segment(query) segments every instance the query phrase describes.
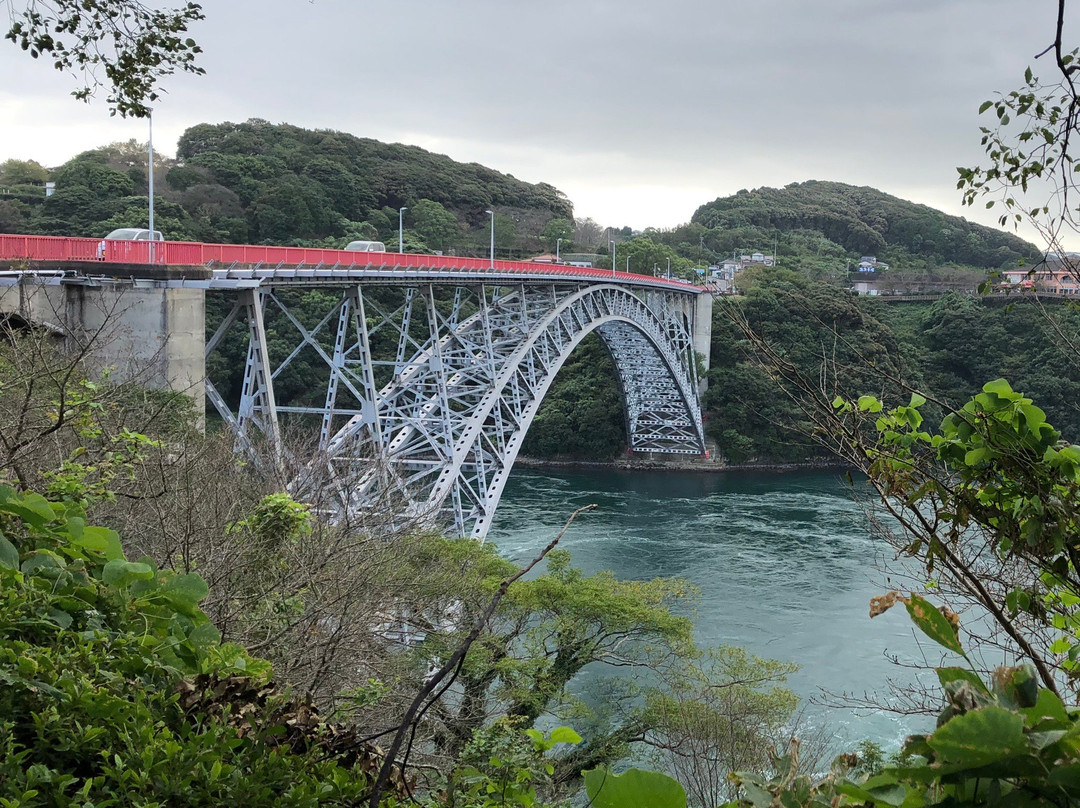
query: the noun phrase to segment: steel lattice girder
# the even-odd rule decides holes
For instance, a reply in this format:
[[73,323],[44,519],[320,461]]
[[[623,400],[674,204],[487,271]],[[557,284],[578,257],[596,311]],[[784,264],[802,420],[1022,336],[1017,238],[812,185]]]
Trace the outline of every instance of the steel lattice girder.
[[[407,501],[411,512],[447,519],[461,535],[484,537],[527,430],[555,376],[577,344],[595,329],[614,360],[625,405],[630,448],[635,451],[701,454],[704,449],[692,339],[693,295],[639,290],[612,284],[590,286],[533,282],[512,286],[443,286],[434,283],[390,287],[359,283],[347,285],[317,323],[305,323],[274,288],[245,290],[206,348],[209,355],[237,319],[248,321],[249,344],[239,415],[234,415],[209,379],[206,394],[238,436],[238,445],[253,452],[252,430],[257,430],[279,469],[283,465],[279,413],[305,413],[321,419],[319,451],[292,486],[297,493],[325,483],[338,488],[342,507],[359,512],[392,495]],[[313,352],[327,368],[322,406],[293,406],[274,395],[274,381],[304,349]],[[267,346],[265,319],[272,313],[291,325],[299,340],[274,368]]]

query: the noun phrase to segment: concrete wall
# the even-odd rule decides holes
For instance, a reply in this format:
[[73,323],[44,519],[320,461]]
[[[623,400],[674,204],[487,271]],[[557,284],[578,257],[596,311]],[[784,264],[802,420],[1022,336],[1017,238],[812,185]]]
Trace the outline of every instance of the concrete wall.
[[16,315],[29,322],[49,328],[62,335],[73,346],[90,344],[88,363],[97,370],[108,368],[113,379],[136,382],[152,389],[171,389],[191,396],[200,415],[205,404],[204,381],[205,310],[203,289],[171,288],[161,281],[105,279],[57,283],[55,278],[38,278],[27,275],[11,286],[0,286],[0,314]]
[[[695,300],[695,308],[693,321],[693,343],[695,352],[703,356],[706,371],[710,366],[710,361],[712,326],[713,298],[712,294],[706,292],[697,296]],[[705,392],[703,387],[701,392]]]

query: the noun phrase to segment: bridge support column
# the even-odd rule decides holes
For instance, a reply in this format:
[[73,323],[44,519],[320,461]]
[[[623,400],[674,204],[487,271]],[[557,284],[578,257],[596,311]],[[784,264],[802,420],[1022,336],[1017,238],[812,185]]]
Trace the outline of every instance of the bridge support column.
[[201,424],[205,403],[204,385],[205,373],[205,323],[204,290],[195,288],[177,288],[137,281],[104,284],[97,286],[66,284],[66,324],[72,336],[95,334],[101,339],[100,349],[94,353],[94,362],[101,368],[109,368],[117,380],[131,380],[149,388],[173,390],[191,397]]
[[52,329],[74,344],[89,344],[88,364],[97,371],[108,369],[113,380],[134,382],[148,388],[173,390],[191,397],[200,422],[205,404],[204,388],[205,368],[204,350],[205,334],[204,289],[180,287],[157,281],[98,279],[73,283],[53,277],[24,275],[13,285],[0,287],[0,315],[16,315],[28,323]]
[[[692,333],[693,348],[696,355],[703,357],[704,368],[705,372],[710,368],[713,304],[713,298],[711,294],[698,294],[694,300],[694,315],[692,321],[693,335]],[[698,395],[702,396],[706,391],[708,384],[707,378],[703,373],[698,379]]]

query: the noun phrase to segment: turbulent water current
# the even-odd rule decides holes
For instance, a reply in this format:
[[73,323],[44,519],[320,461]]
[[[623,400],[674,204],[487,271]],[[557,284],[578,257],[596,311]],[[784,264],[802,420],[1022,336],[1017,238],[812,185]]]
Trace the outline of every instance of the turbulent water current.
[[888,680],[910,684],[917,676],[908,665],[923,663],[923,654],[901,609],[870,621],[868,600],[889,588],[881,565],[888,552],[869,533],[864,506],[854,501],[851,486],[834,473],[806,472],[780,474],[733,472],[706,474],[662,472],[570,471],[543,472],[516,470],[507,484],[490,536],[505,556],[524,564],[553,537],[572,510],[594,502],[600,508],[579,518],[561,544],[587,573],[607,568],[624,579],[683,576],[702,591],[695,615],[697,639],[704,645],[739,645],[758,655],[797,663],[802,667],[787,684],[802,697],[811,724],[826,727],[838,745],[849,747],[866,737],[894,750],[907,733],[932,729],[931,720],[871,708],[855,711],[826,706],[823,691],[889,699]]

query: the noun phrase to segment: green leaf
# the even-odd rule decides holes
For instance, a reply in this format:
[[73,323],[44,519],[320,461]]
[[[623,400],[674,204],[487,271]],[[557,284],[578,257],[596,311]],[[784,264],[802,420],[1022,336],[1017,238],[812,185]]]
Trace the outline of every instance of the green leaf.
[[1075,794],[1080,794],[1080,763],[1070,763],[1062,765],[1055,765],[1047,776],[1046,781],[1047,785],[1066,789]]
[[1053,744],[1058,742],[1067,734],[1067,730],[1049,730],[1040,732],[1031,732],[1026,735],[1027,739],[1030,746],[1033,750],[1040,751]]
[[73,616],[67,612],[56,608],[48,610],[48,618],[54,622],[62,628],[67,629],[73,624]]
[[979,110],[979,114],[981,114],[988,110],[994,103],[991,101],[985,101],[980,105]]
[[0,565],[12,569],[19,570],[20,560],[19,552],[11,542],[0,531]]
[[908,406],[917,408],[925,404],[927,400],[922,396],[915,392],[913,392]]
[[876,776],[860,786],[847,780],[837,783],[836,790],[841,793],[858,799],[862,803],[877,805],[902,806],[907,796],[907,787],[896,782],[894,777]]
[[999,379],[989,382],[983,385],[983,391],[987,393],[993,393],[1003,397],[1011,396],[1014,392],[1008,382],[1004,379]]
[[109,560],[116,560],[123,559],[124,555],[119,535],[116,531],[98,526],[86,526],[79,537],[72,540],[76,545],[89,550],[100,552]]
[[132,580],[148,580],[154,578],[154,571],[149,565],[139,562],[131,562],[119,559],[115,559],[106,563],[102,573],[102,579],[106,584],[122,588],[128,585]]
[[966,669],[955,667],[945,667],[936,669],[940,683],[944,687],[953,682],[960,681],[965,681],[972,685],[976,690],[985,694],[989,695],[990,691],[978,675]]
[[194,606],[208,595],[208,588],[204,580],[198,575],[194,573],[175,575],[168,579],[161,589],[162,593],[173,603]]
[[978,767],[1027,753],[1028,749],[1024,733],[1024,720],[1020,714],[997,706],[990,706],[976,709],[954,717],[937,730],[927,741],[944,763]]
[[582,737],[575,731],[571,728],[566,726],[560,726],[552,730],[550,737],[551,743],[561,743],[578,744],[582,742]]
[[865,395],[858,398],[857,405],[860,411],[881,412],[883,408],[882,403],[874,396]]
[[204,649],[209,646],[218,643],[221,637],[219,630],[209,621],[198,626],[190,632],[189,639],[193,646],[198,649]]
[[1034,707],[1021,709],[1021,713],[1026,716],[1027,721],[1033,726],[1037,726],[1043,721],[1048,720],[1065,724],[1070,724],[1070,719],[1067,709],[1061,698],[1048,689],[1043,688],[1039,690]]
[[632,768],[620,776],[603,769],[595,769],[583,772],[587,794],[593,808],[686,808],[687,800],[684,789],[678,782],[664,774]]
[[956,631],[950,622],[940,611],[927,601],[917,595],[912,594],[907,605],[908,612],[916,626],[926,635],[942,646],[961,655],[965,655],[959,640]]
[[14,493],[10,487],[4,486],[8,491],[0,493],[0,511],[5,511],[15,515],[33,527],[40,528],[57,518],[53,507],[45,498],[38,494],[31,493],[24,496]]

